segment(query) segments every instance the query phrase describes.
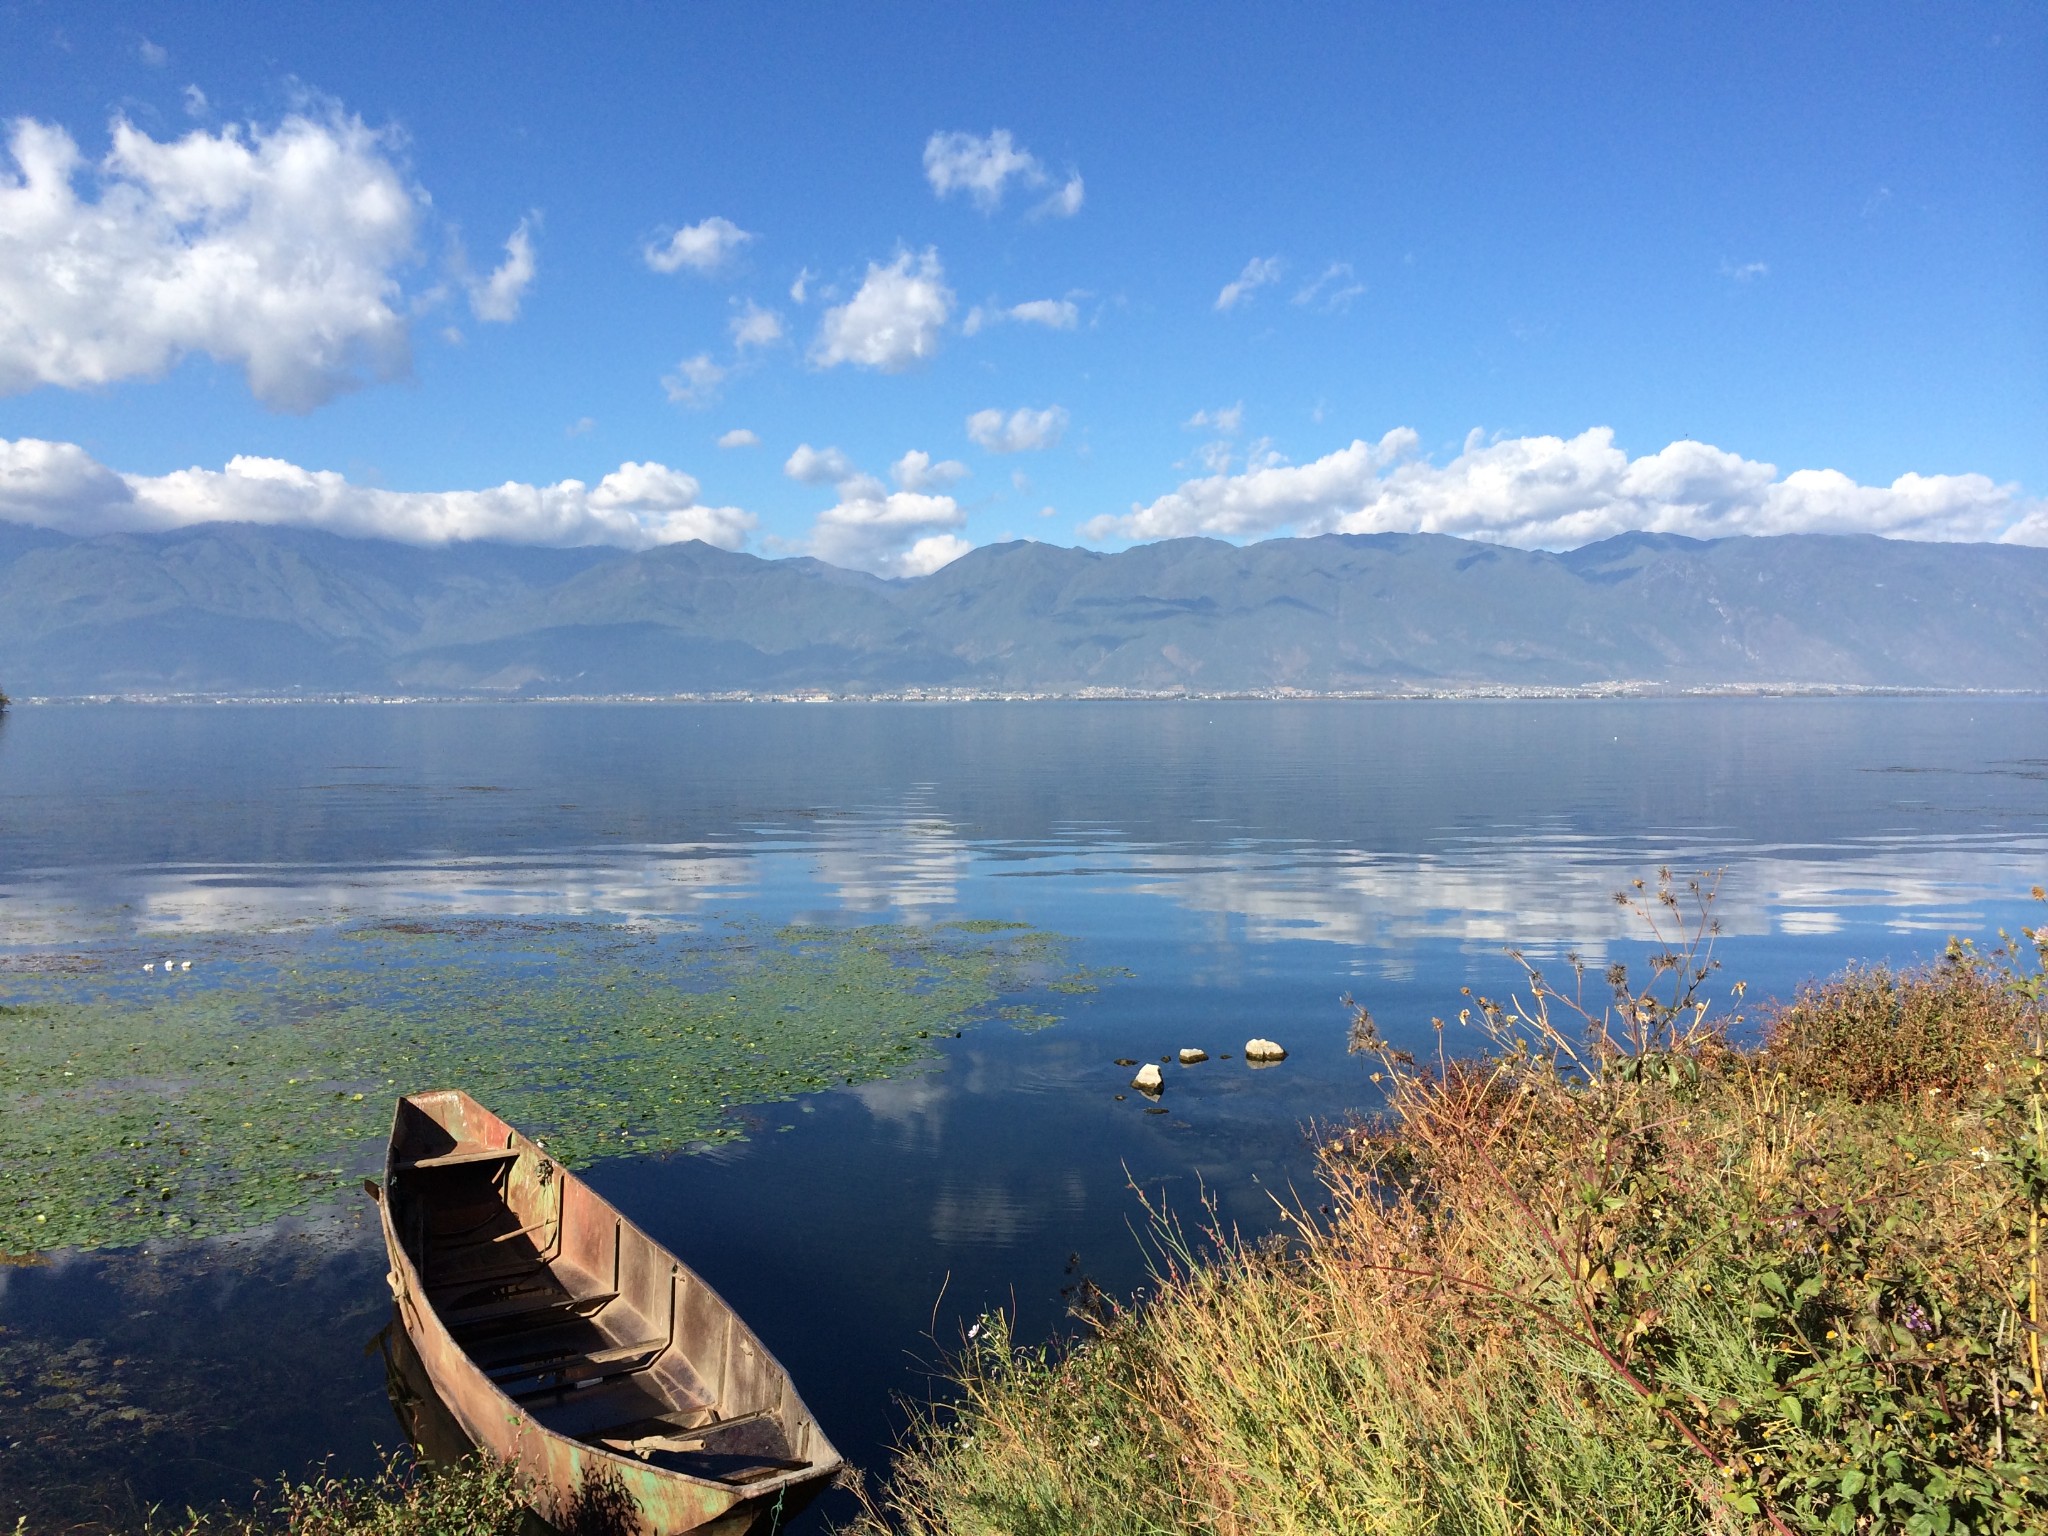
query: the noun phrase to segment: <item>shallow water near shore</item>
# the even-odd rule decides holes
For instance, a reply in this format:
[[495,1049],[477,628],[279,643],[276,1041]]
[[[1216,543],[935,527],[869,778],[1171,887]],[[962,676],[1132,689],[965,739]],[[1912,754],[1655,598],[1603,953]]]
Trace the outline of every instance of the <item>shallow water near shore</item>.
[[[756,1075],[731,1079],[751,1103],[672,1126],[654,1154],[588,1153],[592,1182],[745,1312],[845,1452],[872,1470],[945,1347],[988,1307],[1013,1309],[1026,1339],[1056,1330],[1085,1285],[1127,1297],[1146,1279],[1139,1189],[1186,1217],[1269,1231],[1290,1199],[1315,1200],[1307,1128],[1374,1102],[1365,1066],[1345,1053],[1347,992],[1402,1046],[1430,1051],[1463,986],[1500,995],[1518,978],[1510,943],[1555,977],[1570,950],[1594,966],[1642,957],[1649,939],[1611,893],[1658,868],[1720,870],[1721,978],[1747,980],[1750,1005],[1854,959],[1933,959],[1948,937],[2039,921],[2027,887],[2048,875],[2048,707],[2041,700],[1928,698],[1497,702],[871,705],[30,707],[0,723],[0,1006],[45,1005],[99,988],[144,1029],[172,987],[232,998],[249,1028],[285,995],[278,956],[335,954],[379,931],[456,947],[430,961],[491,982],[477,933],[548,946],[550,983],[583,985],[622,951],[818,929],[961,934],[963,946],[1029,934],[1033,956],[908,1032],[902,1057],[762,1098]],[[321,1460],[362,1470],[398,1437],[374,1340],[388,1313],[372,1209],[328,1184],[300,1201],[269,1200],[199,1240],[153,1224],[148,1243],[0,1269],[0,1526],[25,1511],[54,1528],[135,1525],[145,1509],[243,1495],[253,1480]],[[427,960],[350,980],[350,1007],[418,1005]],[[507,1049],[457,986],[422,1004],[474,1054]],[[1167,1072],[1158,1106],[1130,1092],[1118,1058],[1154,1061],[1192,1044],[1216,1059]],[[1258,1033],[1292,1052],[1269,1070],[1221,1058]],[[344,1117],[335,1167],[376,1151]],[[0,1067],[23,1051],[0,1015]],[[141,970],[194,957],[192,973]]]

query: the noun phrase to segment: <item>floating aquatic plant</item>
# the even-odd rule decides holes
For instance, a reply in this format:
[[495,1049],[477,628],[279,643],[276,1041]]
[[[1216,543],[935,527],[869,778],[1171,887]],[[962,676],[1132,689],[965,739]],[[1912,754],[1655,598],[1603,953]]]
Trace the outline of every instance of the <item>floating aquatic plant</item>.
[[1057,937],[1012,924],[676,929],[594,923],[465,920],[374,924],[293,936],[217,940],[200,952],[199,969],[166,979],[117,954],[17,958],[0,976],[0,1162],[12,1175],[0,1198],[0,1255],[114,1245],[243,1229],[328,1200],[375,1164],[397,1092],[462,1085],[573,1165],[608,1155],[661,1153],[740,1134],[727,1109],[894,1074],[932,1055],[934,1041],[995,1015],[1036,1026],[1051,1016],[1005,999],[1018,992],[1092,987],[1092,975],[1064,967]]

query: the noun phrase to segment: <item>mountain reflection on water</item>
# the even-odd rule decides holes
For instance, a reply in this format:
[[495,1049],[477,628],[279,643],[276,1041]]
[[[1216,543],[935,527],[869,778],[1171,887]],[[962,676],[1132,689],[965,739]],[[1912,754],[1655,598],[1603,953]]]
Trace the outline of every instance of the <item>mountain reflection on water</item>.
[[[788,1366],[837,1443],[872,1468],[902,1419],[891,1398],[929,1390],[928,1368],[985,1307],[1014,1307],[1026,1336],[1054,1330],[1084,1280],[1127,1295],[1146,1280],[1134,1184],[1186,1216],[1266,1231],[1291,1192],[1312,1193],[1306,1125],[1373,1104],[1337,998],[1355,993],[1397,1043],[1433,1042],[1431,1016],[1455,1013],[1460,986],[1504,992],[1518,974],[1504,947],[1604,964],[1648,948],[1614,890],[1658,868],[1719,869],[1723,973],[1764,998],[1855,958],[1928,959],[1951,932],[1979,935],[2037,920],[2026,890],[2048,872],[2048,713],[2039,700],[1902,698],[1509,702],[748,706],[48,707],[17,709],[0,729],[0,970],[75,947],[139,962],[198,935],[433,915],[602,919],[1018,920],[1072,936],[1074,962],[1115,973],[1098,992],[1045,1003],[1063,1022],[1035,1032],[991,1022],[950,1043],[931,1071],[739,1112],[749,1137],[704,1153],[597,1164],[592,1183],[729,1297]],[[396,1434],[371,1333],[386,1303],[373,1230],[351,1211],[328,1224],[150,1257],[98,1254],[0,1274],[0,1475],[0,1526],[20,1507],[122,1521],[148,1503],[217,1498],[325,1456],[362,1470]],[[1196,1044],[1220,1059],[1168,1073],[1163,1115],[1147,1115],[1115,1058],[1157,1059]],[[325,1387],[317,1406],[280,1416],[267,1402],[266,1360]],[[1219,1058],[1255,1033],[1282,1039],[1291,1059],[1264,1073]]]

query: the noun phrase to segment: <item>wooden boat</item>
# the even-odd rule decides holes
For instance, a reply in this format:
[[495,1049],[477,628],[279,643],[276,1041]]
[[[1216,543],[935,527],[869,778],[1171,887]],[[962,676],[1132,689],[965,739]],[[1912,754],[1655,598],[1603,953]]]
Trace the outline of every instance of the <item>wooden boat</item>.
[[841,1459],[804,1405],[785,1370],[710,1286],[523,1135],[459,1090],[406,1095],[397,1102],[380,1202],[394,1300],[403,1328],[436,1394],[472,1442],[518,1468],[545,1518],[585,1525],[602,1509],[605,1528],[650,1535],[770,1533],[809,1502],[840,1471]]

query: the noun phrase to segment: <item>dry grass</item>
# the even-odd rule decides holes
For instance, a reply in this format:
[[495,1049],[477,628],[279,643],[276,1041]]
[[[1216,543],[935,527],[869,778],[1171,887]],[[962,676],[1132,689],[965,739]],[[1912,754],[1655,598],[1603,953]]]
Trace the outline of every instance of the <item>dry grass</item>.
[[1297,1221],[1293,1242],[1256,1248],[1229,1242],[1202,1263],[1174,1223],[1159,1216],[1160,1284],[1142,1308],[1111,1313],[1078,1348],[1016,1350],[998,1317],[959,1364],[958,1403],[925,1415],[858,1528],[862,1534],[1385,1533],[2011,1531],[2048,1529],[2048,1450],[2039,1349],[2048,1127],[2043,1127],[2040,971],[1966,950],[1927,973],[1854,972],[1775,1013],[1760,1050],[1732,1049],[1698,1003],[1711,963],[1710,891],[1666,882],[1631,898],[1659,928],[1687,928],[1652,959],[1662,997],[1610,971],[1613,1002],[1595,1011],[1532,974],[1526,1003],[1474,1002],[1466,1021],[1487,1032],[1490,1056],[1422,1067],[1383,1046],[1361,1010],[1355,1042],[1380,1056],[1391,1109],[1331,1140],[1322,1161],[1333,1215]]

